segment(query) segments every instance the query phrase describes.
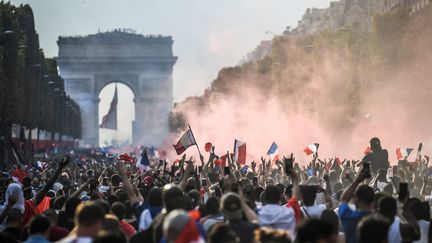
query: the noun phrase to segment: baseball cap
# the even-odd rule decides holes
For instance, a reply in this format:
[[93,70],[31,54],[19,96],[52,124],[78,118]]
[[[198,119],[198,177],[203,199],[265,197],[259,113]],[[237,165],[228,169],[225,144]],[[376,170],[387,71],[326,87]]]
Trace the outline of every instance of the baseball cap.
[[239,196],[236,194],[231,192],[226,194],[222,197],[221,204],[222,212],[224,215],[226,219],[230,220],[241,219],[243,215],[243,213],[241,207],[241,200]]

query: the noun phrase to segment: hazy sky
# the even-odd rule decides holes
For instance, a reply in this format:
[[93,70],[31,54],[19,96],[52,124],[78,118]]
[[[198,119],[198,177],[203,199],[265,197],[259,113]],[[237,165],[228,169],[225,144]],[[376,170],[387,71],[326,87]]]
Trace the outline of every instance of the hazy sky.
[[[287,26],[295,27],[307,7],[325,7],[329,5],[330,0],[10,0],[14,4],[26,3],[31,5],[35,17],[36,29],[39,34],[40,43],[46,55],[50,57],[57,56],[58,50],[56,41],[60,35],[83,35],[120,28],[130,28],[144,34],[159,34],[172,36],[174,40],[173,51],[179,58],[174,68],[174,101],[181,101],[186,97],[192,95],[201,95],[215,77],[221,67],[236,65],[245,55],[256,47],[261,40],[271,39],[273,34],[266,34],[267,31],[278,34],[283,32]],[[101,106],[109,106],[113,91],[100,93]],[[119,98],[132,93],[124,92],[119,87]],[[123,121],[123,116],[119,112],[119,122]]]

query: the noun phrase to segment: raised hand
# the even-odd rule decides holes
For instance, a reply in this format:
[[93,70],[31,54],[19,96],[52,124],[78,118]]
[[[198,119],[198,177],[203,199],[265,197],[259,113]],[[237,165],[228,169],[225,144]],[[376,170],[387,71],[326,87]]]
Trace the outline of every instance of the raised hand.
[[126,169],[124,163],[120,162],[117,162],[115,165],[117,169],[121,174],[125,174],[126,173]]
[[256,168],[256,162],[254,161],[251,162],[251,167],[254,172]]
[[69,155],[67,155],[59,164],[59,168],[63,168],[61,169],[65,168],[70,161],[71,159]]

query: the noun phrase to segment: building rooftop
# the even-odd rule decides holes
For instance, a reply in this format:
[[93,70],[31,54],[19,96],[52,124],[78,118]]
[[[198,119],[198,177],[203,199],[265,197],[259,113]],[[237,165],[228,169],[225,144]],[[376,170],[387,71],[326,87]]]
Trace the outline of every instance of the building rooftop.
[[146,35],[138,34],[134,31],[130,29],[116,29],[112,31],[101,32],[94,34],[83,36],[60,36],[57,41],[59,45],[64,44],[80,44],[103,43],[109,44],[120,43],[159,43],[159,44],[163,43],[172,44],[172,36],[152,35]]

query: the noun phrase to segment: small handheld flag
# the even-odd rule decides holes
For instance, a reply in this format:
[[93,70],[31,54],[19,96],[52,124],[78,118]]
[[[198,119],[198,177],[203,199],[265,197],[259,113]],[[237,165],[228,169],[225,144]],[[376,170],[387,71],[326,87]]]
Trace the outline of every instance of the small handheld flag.
[[239,164],[244,165],[246,162],[246,143],[243,142],[236,139],[234,145],[234,161],[237,161]]
[[309,145],[304,149],[305,154],[307,155],[316,154],[318,150],[319,146],[319,144],[318,143],[314,143]]
[[186,149],[193,145],[196,145],[196,141],[190,128],[186,131],[186,132],[177,143],[178,144],[173,145],[176,151],[177,155],[179,155],[183,153]]
[[365,155],[369,155],[368,154],[372,153],[372,151],[370,147],[367,147],[364,152]]
[[270,147],[267,153],[270,157],[272,161],[274,161],[278,159],[278,154],[279,156],[278,149],[278,145],[274,142],[273,142]]
[[147,166],[151,165],[150,164],[147,152],[147,149],[144,149],[141,155],[140,165]]
[[413,148],[397,148],[396,151],[396,155],[398,160],[401,160],[408,157],[413,150]]

